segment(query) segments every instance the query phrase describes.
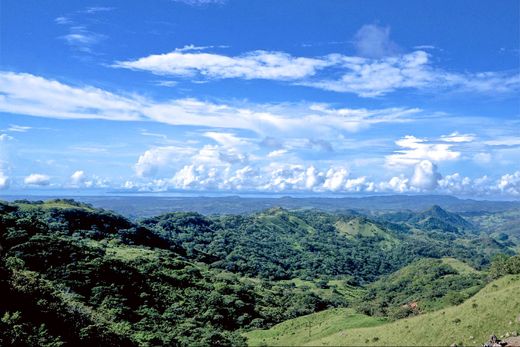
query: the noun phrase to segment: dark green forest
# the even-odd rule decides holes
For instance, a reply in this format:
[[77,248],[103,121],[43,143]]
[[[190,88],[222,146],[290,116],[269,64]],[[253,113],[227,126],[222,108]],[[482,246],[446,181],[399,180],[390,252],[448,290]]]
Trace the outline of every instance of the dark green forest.
[[[436,207],[413,215],[391,215],[372,218],[353,213],[328,213],[311,210],[290,211],[276,207],[253,214],[204,216],[196,213],[178,212],[140,220],[131,220],[112,212],[69,200],[54,200],[45,202],[19,201],[0,205],[0,345],[65,346],[105,346],[138,345],[143,346],[246,345],[241,333],[250,329],[266,328],[285,320],[333,307],[353,307],[364,313],[397,319],[456,303],[471,296],[490,279],[520,270],[519,259],[510,245],[478,231],[472,224],[461,217]],[[464,273],[440,260],[447,256],[475,269],[475,273]],[[415,300],[425,304],[411,310],[402,305]]]

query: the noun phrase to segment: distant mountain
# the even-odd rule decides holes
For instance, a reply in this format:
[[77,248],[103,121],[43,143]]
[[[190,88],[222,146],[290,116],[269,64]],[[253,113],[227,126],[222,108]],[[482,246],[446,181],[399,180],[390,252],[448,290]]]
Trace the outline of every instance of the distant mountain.
[[448,212],[436,204],[429,209],[417,214],[407,221],[417,226],[423,230],[430,231],[436,230],[440,231],[460,233],[474,229],[473,225],[462,217],[455,213]]
[[[217,214],[241,214],[258,212],[272,207],[279,206],[290,210],[311,209],[317,209],[329,212],[351,213],[353,210],[365,213],[376,211],[393,212],[408,210],[412,212],[417,212],[427,209],[433,205],[437,205],[446,210],[459,213],[466,212],[475,214],[504,211],[516,208],[520,210],[520,201],[492,201],[461,199],[452,196],[434,195],[401,195],[358,197],[275,197],[267,195],[260,197],[246,197],[234,196],[212,197],[208,196],[194,197],[168,197],[119,195],[121,196],[78,196],[73,199],[89,203],[95,206],[112,210],[132,218],[150,217],[164,213],[177,211],[196,212],[206,215]],[[27,197],[3,197],[10,200]],[[51,199],[57,197],[37,197],[41,199]]]

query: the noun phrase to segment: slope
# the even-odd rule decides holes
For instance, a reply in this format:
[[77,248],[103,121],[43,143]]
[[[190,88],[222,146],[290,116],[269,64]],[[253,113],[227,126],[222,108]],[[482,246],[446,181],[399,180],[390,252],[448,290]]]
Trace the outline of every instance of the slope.
[[[520,275],[508,275],[492,282],[474,296],[460,305],[374,327],[350,328],[345,321],[341,321],[335,327],[336,332],[324,337],[317,334],[313,336],[312,331],[319,331],[320,324],[326,324],[326,320],[318,318],[327,316],[323,313],[312,320],[311,337],[302,341],[288,337],[292,335],[293,331],[287,331],[274,337],[273,330],[280,329],[278,325],[266,331],[251,332],[246,334],[249,345],[307,345],[311,346],[328,345],[403,345],[430,346],[449,345],[453,343],[460,345],[475,345],[483,343],[492,333],[499,336],[520,331]],[[290,324],[285,322],[281,324]]]

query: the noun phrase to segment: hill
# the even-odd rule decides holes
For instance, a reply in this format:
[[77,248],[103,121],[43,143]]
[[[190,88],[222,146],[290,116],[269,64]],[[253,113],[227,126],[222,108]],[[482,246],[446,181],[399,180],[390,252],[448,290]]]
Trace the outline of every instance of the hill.
[[397,226],[378,222],[366,216],[335,214],[309,210],[305,211],[290,211],[280,208],[272,208],[265,211],[249,215],[204,216],[199,214],[180,212],[167,214],[143,220],[141,224],[175,245],[186,250],[190,256],[213,267],[239,273],[251,277],[258,277],[276,280],[288,280],[294,278],[311,279],[319,277],[332,278],[339,276],[351,276],[359,283],[371,282],[382,275],[391,273],[419,258],[456,257],[478,267],[488,263],[492,255],[501,251],[500,244],[493,244],[488,252],[476,251],[483,247],[476,235],[457,234],[453,236],[437,235],[432,232],[420,231],[413,233]]
[[[371,327],[352,327],[353,321],[348,315],[338,318],[339,312],[322,313],[296,319],[292,326],[299,327],[302,319],[312,322],[309,326],[293,330],[285,328],[291,326],[291,321],[285,322],[265,331],[254,331],[245,334],[249,345],[307,345],[311,346],[330,345],[376,345],[447,346],[453,343],[460,345],[479,345],[488,340],[491,333],[500,336],[520,330],[520,296],[516,294],[520,291],[520,275],[510,275],[494,281],[489,284],[473,297],[461,304],[434,312]],[[324,337],[323,326],[328,326],[327,331],[335,331]],[[310,338],[307,332],[311,331]]]
[[480,290],[485,283],[485,276],[461,261],[453,258],[431,259],[425,258],[414,262],[389,275],[384,276],[378,280],[366,286],[366,291],[357,302],[356,307],[359,312],[368,314],[372,316],[387,316],[394,319],[398,319],[431,311],[459,303],[470,297]]
[[436,230],[448,232],[460,233],[474,229],[473,225],[457,214],[455,213],[448,212],[436,204],[429,209],[420,213],[415,214],[408,222],[415,225],[421,229],[428,231]]
[[[169,212],[197,212],[205,215],[218,214],[248,214],[262,211],[269,208],[279,206],[290,210],[305,209],[317,209],[328,212],[348,212],[354,210],[366,213],[372,211],[399,211],[408,210],[414,212],[420,212],[434,205],[439,205],[443,209],[453,212],[470,212],[491,213],[520,208],[520,201],[495,201],[460,199],[452,196],[432,195],[398,195],[359,197],[333,197],[329,198],[317,197],[274,197],[267,195],[262,197],[254,196],[230,196],[218,197],[206,196],[202,197],[196,196],[173,196],[169,197],[153,196],[133,196],[127,195],[123,192],[112,192],[108,196],[83,196],[69,197],[79,201],[89,203],[97,207],[112,210],[131,218],[139,218],[150,217]],[[27,198],[23,196],[7,196],[3,199],[13,200]],[[48,196],[40,199],[53,199],[56,197]]]
[[[220,215],[204,216],[197,213],[176,212],[134,222],[116,213],[69,200],[34,201],[0,202],[0,297],[10,300],[0,300],[0,345],[69,345],[80,346],[103,345],[109,346],[132,345],[245,345],[241,331],[267,328],[284,321],[336,307],[349,307],[350,328],[371,326],[387,319],[376,315],[391,315],[389,310],[369,311],[371,317],[354,312],[360,300],[383,307],[397,307],[415,298],[422,304],[435,297],[444,303],[449,292],[470,290],[479,284],[480,274],[469,266],[484,267],[493,255],[503,250],[501,243],[489,238],[489,242],[473,234],[442,234],[406,228],[356,213],[329,213],[311,210],[295,211],[273,208],[249,215]],[[491,266],[491,272],[502,275],[518,268],[518,258],[503,256]],[[386,297],[385,302],[372,301],[375,290],[375,297]],[[335,331],[325,329],[321,337],[325,338]],[[425,313],[427,306],[418,306]]]

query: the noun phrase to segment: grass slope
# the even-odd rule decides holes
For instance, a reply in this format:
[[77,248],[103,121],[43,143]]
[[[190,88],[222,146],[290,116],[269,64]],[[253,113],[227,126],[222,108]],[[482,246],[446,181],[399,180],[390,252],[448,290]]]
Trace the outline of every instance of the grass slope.
[[450,266],[454,269],[460,274],[474,274],[479,273],[479,271],[467,264],[457,259],[449,257],[445,257],[441,259],[443,263]]
[[[520,332],[520,275],[509,275],[492,282],[483,289],[476,295],[462,304],[434,312],[377,326],[356,328],[348,325],[348,320],[339,318],[331,318],[336,313],[330,310],[306,317],[312,322],[310,339],[308,336],[309,327],[306,327],[307,338],[302,341],[302,328],[294,324],[295,330],[289,329],[293,320],[282,323],[268,330],[251,332],[246,335],[249,345],[260,345],[264,343],[271,345],[309,345],[313,346],[364,345],[401,345],[432,346],[449,345],[453,343],[460,345],[479,345],[486,341],[491,334],[504,335],[509,332]],[[330,331],[331,335],[323,336]]]
[[253,346],[264,345],[272,346],[273,345],[303,345],[316,339],[323,338],[340,332],[347,329],[376,326],[385,323],[386,319],[373,317],[355,313],[354,310],[345,308],[336,308],[317,313],[296,318],[279,324],[268,330],[258,330],[247,333],[248,344]]

